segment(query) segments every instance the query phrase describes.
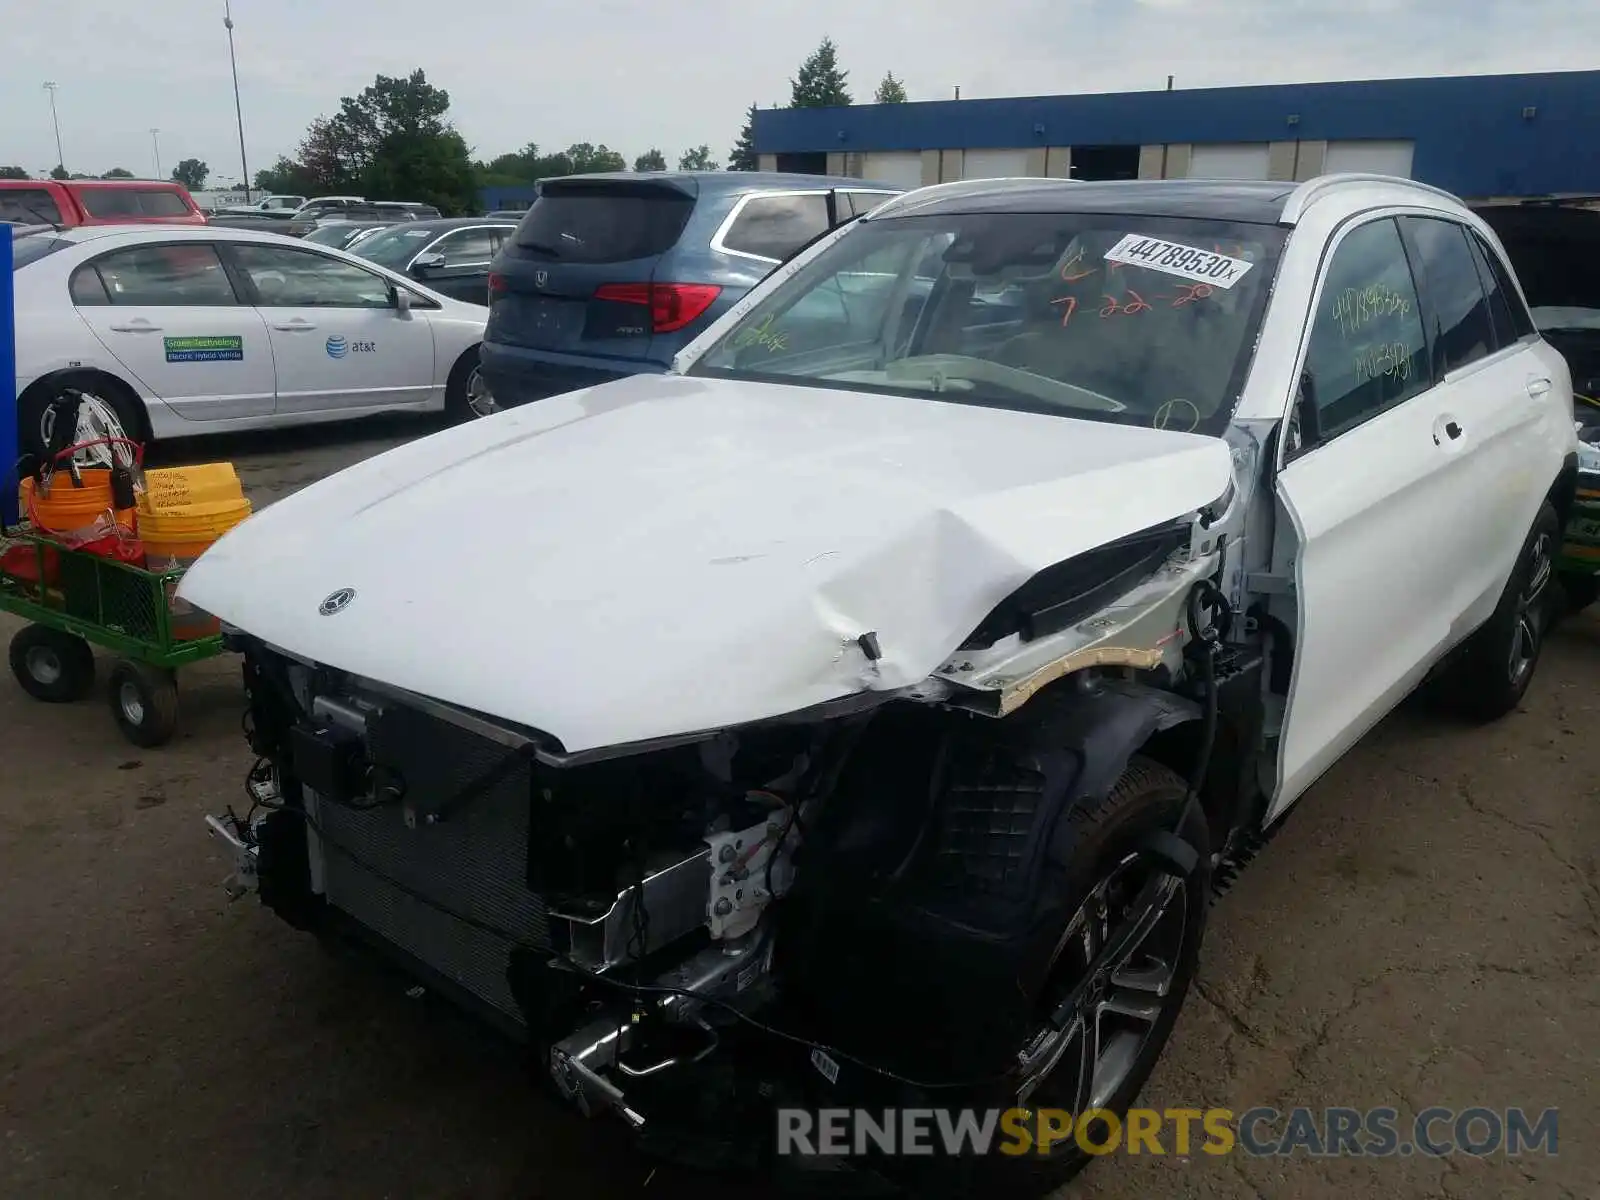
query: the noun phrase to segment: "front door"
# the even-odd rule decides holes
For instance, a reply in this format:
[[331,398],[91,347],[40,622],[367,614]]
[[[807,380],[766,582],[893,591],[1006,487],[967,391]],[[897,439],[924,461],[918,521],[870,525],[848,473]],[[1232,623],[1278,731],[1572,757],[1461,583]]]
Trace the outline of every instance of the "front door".
[[1453,416],[1450,388],[1435,385],[1419,298],[1395,219],[1381,218],[1350,228],[1336,244],[1319,289],[1302,377],[1310,411],[1293,420],[1276,492],[1294,539],[1293,573],[1299,627],[1290,697],[1280,751],[1280,789],[1269,816],[1275,817],[1419,682],[1446,647],[1457,622],[1465,513],[1451,513],[1452,474],[1472,448],[1445,431]]
[[312,249],[240,242],[229,245],[229,254],[252,287],[270,335],[276,363],[278,414],[309,414],[424,405],[435,395],[432,329],[423,313],[398,311],[389,281],[375,272]]
[[180,418],[200,422],[263,416],[274,412],[274,359],[268,331],[260,314],[237,294],[213,244],[188,240],[182,243],[144,244],[108,252],[78,267],[69,288],[78,315],[124,368]]

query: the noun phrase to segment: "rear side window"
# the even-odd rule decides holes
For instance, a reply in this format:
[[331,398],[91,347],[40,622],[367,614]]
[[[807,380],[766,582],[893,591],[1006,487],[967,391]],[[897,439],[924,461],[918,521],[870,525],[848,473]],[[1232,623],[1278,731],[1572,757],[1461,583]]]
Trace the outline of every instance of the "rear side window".
[[518,228],[514,243],[524,254],[556,261],[575,263],[612,263],[656,256],[669,251],[677,243],[695,203],[694,198],[674,188],[617,184],[546,184]]
[[827,198],[823,194],[754,196],[745,201],[733,223],[722,239],[723,249],[775,260],[783,259],[825,232],[829,228]]
[[133,217],[173,217],[190,215],[190,210],[178,193],[162,189],[142,190],[134,188],[84,188],[78,193],[85,210],[94,218]]
[[21,224],[51,224],[63,222],[64,217],[52,193],[46,188],[0,188],[0,221]]
[[852,191],[839,193],[848,207],[848,211],[840,214],[841,218],[845,216],[862,216],[892,198],[889,193]]
[[1441,376],[1491,354],[1496,346],[1489,307],[1464,227],[1454,222],[1433,218],[1405,217],[1405,223],[1420,257],[1419,270],[1436,322],[1434,333],[1434,375]]
[[1473,230],[1469,239],[1484,288],[1489,300],[1491,314],[1500,345],[1509,345],[1533,333],[1535,328],[1531,317],[1498,255]]
[[[70,283],[74,303],[126,306],[233,306],[238,300],[214,246],[203,243],[140,246],[111,252],[78,269]],[[92,273],[102,286],[97,289]]]

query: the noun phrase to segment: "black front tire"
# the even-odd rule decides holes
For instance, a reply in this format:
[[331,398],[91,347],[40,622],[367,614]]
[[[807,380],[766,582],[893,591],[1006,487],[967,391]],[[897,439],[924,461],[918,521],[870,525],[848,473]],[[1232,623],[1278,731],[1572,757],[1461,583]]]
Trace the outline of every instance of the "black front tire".
[[452,369],[446,392],[446,413],[452,423],[463,423],[490,415],[501,410],[483,380],[479,363],[479,350],[474,348],[464,353]]
[[34,699],[49,703],[69,703],[83,699],[92,688],[95,676],[95,663],[91,647],[81,637],[39,624],[31,624],[19,631],[11,640],[9,652],[10,667],[21,687]]
[[178,695],[174,673],[131,660],[121,660],[113,669],[110,679],[110,705],[118,727],[129,741],[142,748],[155,748],[167,743],[176,732],[178,721]]
[[1444,707],[1472,721],[1489,722],[1511,713],[1521,702],[1533,678],[1559,599],[1553,586],[1554,564],[1560,540],[1560,523],[1553,505],[1544,502],[1522,547],[1495,613],[1463,646],[1457,659],[1437,678],[1432,690],[1435,699]]
[[[1187,785],[1175,772],[1149,759],[1135,757],[1106,796],[1084,800],[1061,818],[1072,829],[1072,848],[1066,868],[1075,916],[1120,871],[1127,871],[1131,856],[1149,834],[1173,830],[1184,807]],[[1160,1060],[1197,971],[1211,893],[1210,839],[1206,818],[1197,805],[1182,828],[1183,838],[1199,853],[1195,868],[1176,881],[1177,890],[1164,911],[1171,960],[1162,993],[1152,999],[1157,1013],[1117,1075],[1110,1074],[1102,1086],[1094,1066],[1088,1072],[1095,1094],[1092,1107],[1122,1122]],[[986,1155],[942,1162],[937,1170],[915,1180],[915,1187],[936,1195],[1040,1197],[1072,1179],[1095,1157],[1078,1146],[1075,1133],[1041,1151],[1037,1144],[1023,1154],[1002,1154],[995,1147]],[[1082,1074],[1070,1048],[1036,1086],[1023,1107],[1012,1087],[963,1100],[975,1108],[1073,1109],[1081,1094]],[[1040,1000],[1040,1022],[1084,976],[1078,970],[1057,971]],[[1091,1121],[1090,1144],[1104,1145],[1110,1124],[1097,1129]],[[1133,881],[1159,876],[1153,867],[1135,866]],[[1115,1012],[1118,973],[1113,973],[1106,1001]],[[933,1164],[923,1159],[919,1174]]]

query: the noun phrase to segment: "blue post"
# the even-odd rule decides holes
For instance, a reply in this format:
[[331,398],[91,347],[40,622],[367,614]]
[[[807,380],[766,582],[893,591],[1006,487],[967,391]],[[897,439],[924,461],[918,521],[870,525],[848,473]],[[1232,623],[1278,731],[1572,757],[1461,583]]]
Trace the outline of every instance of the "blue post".
[[0,235],[0,530],[18,523],[18,481],[15,474],[15,465],[19,455],[16,400],[15,324],[12,226],[3,225],[4,233]]

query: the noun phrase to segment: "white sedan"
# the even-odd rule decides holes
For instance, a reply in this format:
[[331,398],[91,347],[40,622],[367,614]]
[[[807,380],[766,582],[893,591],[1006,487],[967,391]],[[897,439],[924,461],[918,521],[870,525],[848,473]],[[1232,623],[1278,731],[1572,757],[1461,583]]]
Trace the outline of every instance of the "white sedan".
[[494,408],[476,367],[486,320],[484,308],[445,297],[403,276],[336,250],[276,234],[218,228],[87,227],[30,233],[14,240],[18,411],[23,450],[38,450],[45,404],[61,386],[77,386],[111,402],[129,435],[154,439],[327,421],[391,411],[450,411],[465,419]]

